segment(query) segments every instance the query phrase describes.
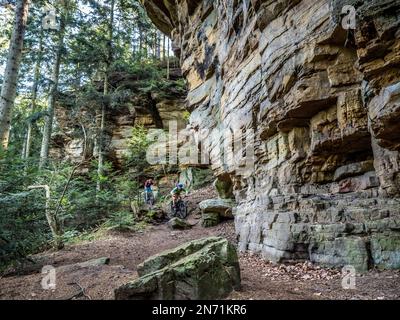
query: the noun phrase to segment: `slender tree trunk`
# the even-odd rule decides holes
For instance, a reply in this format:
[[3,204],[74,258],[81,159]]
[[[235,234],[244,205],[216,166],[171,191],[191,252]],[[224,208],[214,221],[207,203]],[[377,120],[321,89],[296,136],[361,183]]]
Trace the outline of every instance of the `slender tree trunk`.
[[163,47],[162,52],[163,55],[162,60],[165,61],[166,57],[166,37],[167,36],[163,35],[163,44],[162,49]]
[[24,35],[27,23],[28,12],[30,0],[18,0],[16,3],[14,27],[10,43],[3,83],[2,85],[0,99],[0,143],[5,149],[8,147],[10,126],[11,122],[11,114],[16,94],[17,81],[20,64],[22,56],[23,43]]
[[170,60],[169,56],[170,46],[170,40],[168,37],[167,42],[167,78],[169,81],[170,77]]
[[45,211],[45,215],[51,231],[54,242],[54,244],[55,248],[59,249],[63,249],[62,234],[63,234],[61,225],[56,212],[53,212],[50,207],[51,196],[50,187],[47,185],[37,185],[33,186],[29,186],[28,189],[44,189],[46,193]]
[[157,59],[157,32],[154,33],[153,42],[154,42],[153,45],[153,58],[156,59]]
[[136,27],[133,32],[132,39],[132,59],[135,59],[136,58],[137,48],[136,31]]
[[139,34],[139,54],[140,60],[142,60],[143,54],[143,35],[142,28],[139,24],[138,28]]
[[26,132],[24,136],[24,140],[21,154],[21,159],[25,159],[26,147],[26,143],[28,132]]
[[[41,25],[39,44],[38,55],[35,66],[34,77],[34,82],[32,88],[31,111],[32,116],[36,111],[36,103],[38,90],[39,86],[40,74],[41,63],[43,58],[43,26]],[[32,126],[33,124],[31,119],[28,124],[25,146],[24,158],[26,159],[30,157],[30,152],[32,136]]]
[[[100,116],[100,134],[98,140],[98,166],[97,171],[98,177],[97,179],[96,190],[101,192],[102,188],[101,178],[104,174],[104,162],[105,154],[104,150],[105,128],[105,123],[106,109],[105,102],[103,102],[103,103]],[[105,98],[108,93],[108,79],[107,74],[104,79],[104,85],[103,94]]]
[[51,138],[54,116],[56,100],[57,100],[57,94],[59,77],[62,55],[64,43],[65,29],[65,15],[67,14],[65,10],[62,14],[60,24],[59,37],[57,47],[56,55],[54,61],[52,75],[52,81],[50,87],[50,91],[49,95],[48,102],[47,114],[45,118],[45,125],[43,131],[43,135],[41,147],[39,167],[42,168],[46,163],[48,159],[49,151],[49,146]]
[[[98,176],[96,190],[101,192],[102,188],[102,184],[101,177],[104,176],[104,170],[105,148],[104,144],[105,140],[105,127],[106,107],[106,103],[103,102],[100,119],[100,132],[98,144],[98,170],[97,168]],[[109,70],[113,60],[113,43],[114,21],[114,14],[115,0],[112,0],[111,4],[110,13],[109,29],[108,50],[108,55],[106,63],[103,93],[105,99],[108,94],[108,76]]]
[[161,58],[161,36],[159,31],[157,31],[156,36],[156,55],[158,60],[162,59]]
[[145,31],[144,34],[144,41],[145,51],[145,55],[146,59],[149,58],[150,58],[151,54],[151,46],[149,42],[149,37],[151,37],[147,31]]

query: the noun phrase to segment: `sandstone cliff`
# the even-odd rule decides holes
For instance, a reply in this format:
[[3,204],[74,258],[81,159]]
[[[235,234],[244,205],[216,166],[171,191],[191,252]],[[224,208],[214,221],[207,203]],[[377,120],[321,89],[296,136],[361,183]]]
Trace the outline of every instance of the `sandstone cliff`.
[[[259,253],[269,260],[309,259],[315,262],[337,266],[350,264],[361,270],[374,266],[400,268],[400,225],[399,214],[400,176],[399,172],[400,130],[399,120],[400,108],[400,3],[395,0],[366,1],[318,0],[142,0],[150,17],[163,32],[172,36],[176,54],[180,56],[182,70],[189,87],[187,102],[193,112],[190,120],[192,129],[205,146],[210,156],[213,169],[222,184],[231,185],[236,199],[235,220],[241,250],[248,250]],[[228,130],[242,133],[232,139],[245,141],[233,153],[248,158],[254,149],[254,168],[243,170],[243,164],[232,165],[220,151]],[[343,29],[341,12],[344,5],[353,5],[356,11],[356,30]],[[209,139],[200,139],[202,131],[207,132]]]
[[[122,72],[116,72],[111,75],[110,82],[113,87],[117,89],[107,110],[106,121],[106,138],[107,158],[117,169],[123,165],[124,157],[128,151],[129,141],[132,136],[132,130],[134,126],[141,125],[148,129],[155,128],[168,129],[169,121],[175,121],[178,129],[184,129],[187,124],[185,98],[186,92],[173,81],[166,88],[154,90],[144,90],[142,80],[135,75]],[[82,103],[72,94],[62,98],[56,110],[56,118],[59,130],[53,137],[51,152],[53,158],[80,162],[85,148],[85,136],[86,138],[86,158],[97,156],[96,145],[96,136],[98,132],[98,123],[96,123],[96,111],[102,103],[101,99],[95,97],[91,99],[87,98],[82,106],[78,109],[76,104]],[[180,69],[171,69],[174,80],[181,80]],[[98,87],[101,88],[101,82]]]

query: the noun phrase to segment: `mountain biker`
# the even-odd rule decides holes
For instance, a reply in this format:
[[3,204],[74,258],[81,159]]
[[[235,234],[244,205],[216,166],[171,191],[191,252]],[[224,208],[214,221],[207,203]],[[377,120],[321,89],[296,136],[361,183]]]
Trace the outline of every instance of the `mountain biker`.
[[181,201],[181,194],[183,193],[187,194],[187,192],[184,188],[184,186],[182,183],[178,183],[175,188],[171,191],[172,201],[173,207],[175,208],[176,204],[180,199]]
[[145,192],[144,190],[145,196],[145,200],[147,204],[148,199],[152,199],[153,195],[153,192],[152,187],[154,184],[153,180],[151,179],[147,179],[144,185]]

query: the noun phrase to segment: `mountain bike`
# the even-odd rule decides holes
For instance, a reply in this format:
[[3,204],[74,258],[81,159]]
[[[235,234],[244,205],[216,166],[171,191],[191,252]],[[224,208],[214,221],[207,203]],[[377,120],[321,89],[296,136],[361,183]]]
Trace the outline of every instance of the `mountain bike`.
[[145,192],[144,195],[145,200],[144,198],[146,204],[150,206],[153,206],[155,201],[153,192]]
[[171,217],[177,217],[183,219],[185,219],[188,215],[188,210],[187,203],[181,199],[179,199],[174,206],[172,201],[171,200],[170,207],[171,213]]

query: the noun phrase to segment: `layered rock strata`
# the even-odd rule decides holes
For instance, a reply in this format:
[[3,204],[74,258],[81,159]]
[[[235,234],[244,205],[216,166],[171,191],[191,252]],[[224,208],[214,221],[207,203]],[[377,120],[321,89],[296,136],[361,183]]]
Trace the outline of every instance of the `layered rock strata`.
[[[208,153],[215,174],[222,177],[226,188],[226,180],[230,181],[237,204],[234,214],[240,249],[256,252],[273,261],[305,259],[332,266],[353,265],[361,271],[373,266],[392,268],[400,268],[399,217],[400,176],[399,172],[400,126],[400,3],[395,0],[366,1],[344,0],[142,0],[150,17],[161,30],[171,36],[189,87],[188,106],[192,111],[191,128]],[[221,151],[227,143],[233,145],[233,152]]]
[[[114,73],[110,79],[111,84],[123,92],[120,98],[116,98],[107,109],[105,135],[107,156],[107,160],[113,163],[118,168],[122,166],[129,149],[129,143],[132,136],[132,129],[136,126],[142,126],[147,129],[168,129],[171,120],[178,130],[185,128],[187,124],[185,100],[185,93],[172,82],[169,88],[147,92],[141,89],[141,80],[134,75],[123,73]],[[51,149],[52,157],[73,162],[80,162],[86,147],[86,157],[97,156],[96,143],[96,137],[99,132],[96,120],[96,112],[101,104],[98,100],[95,105],[89,103],[76,112],[76,107],[60,103],[56,110],[56,121],[58,122],[60,131],[53,136]],[[180,74],[179,69],[172,69],[171,73]],[[65,101],[75,101],[74,97],[68,97]],[[85,146],[85,136],[87,141]]]

